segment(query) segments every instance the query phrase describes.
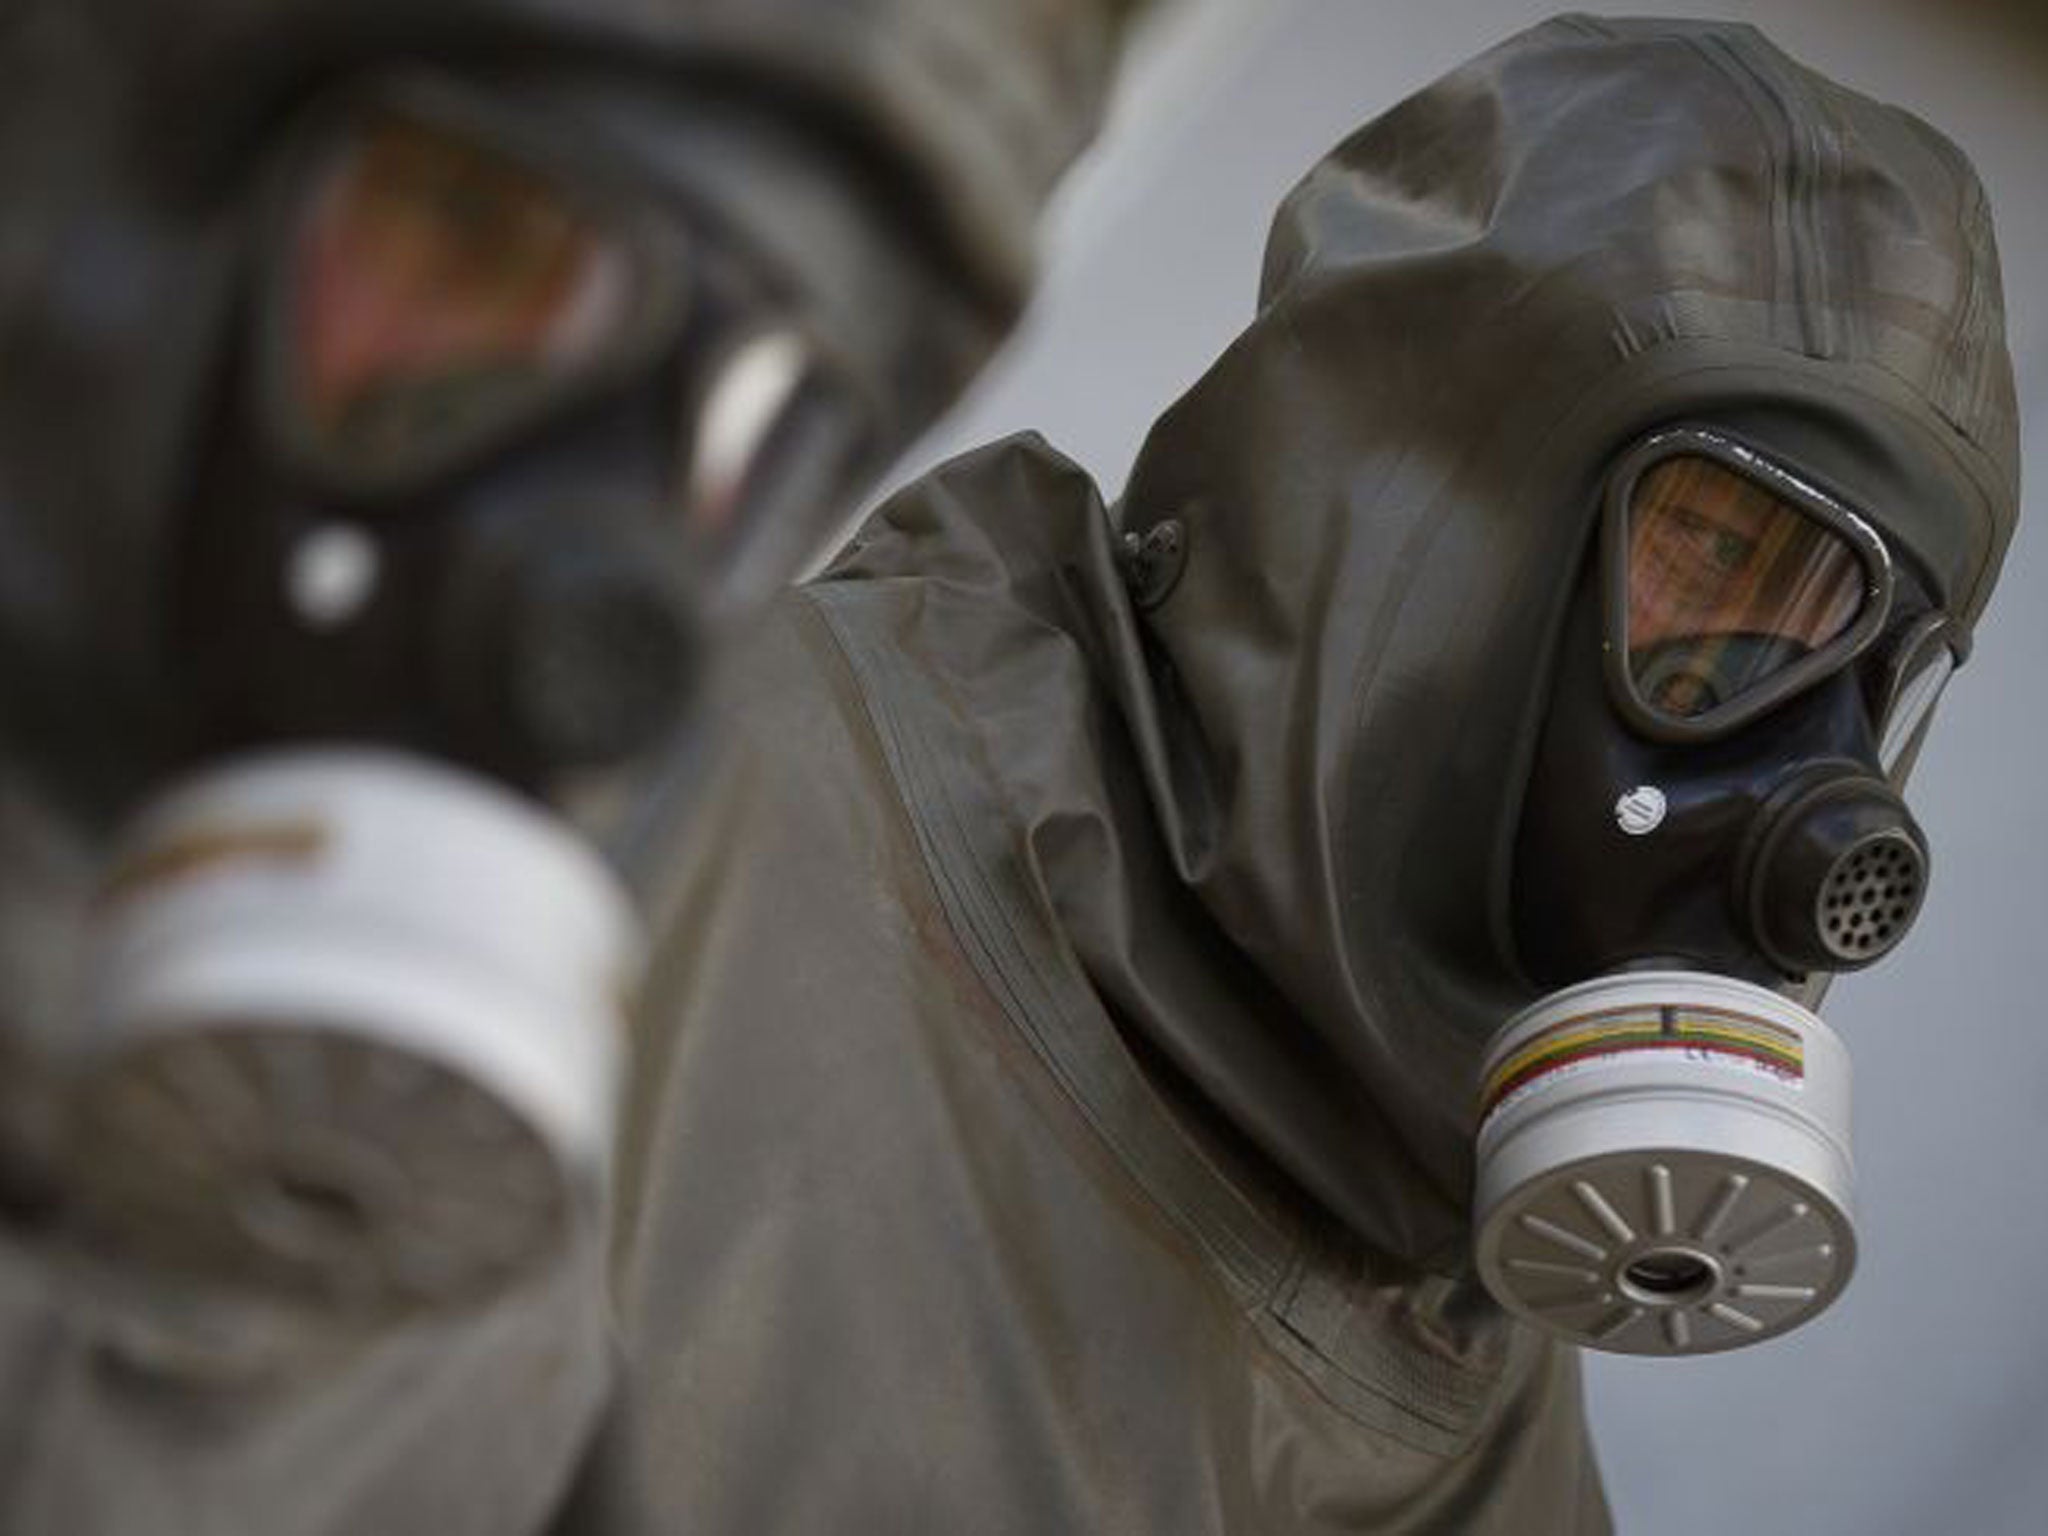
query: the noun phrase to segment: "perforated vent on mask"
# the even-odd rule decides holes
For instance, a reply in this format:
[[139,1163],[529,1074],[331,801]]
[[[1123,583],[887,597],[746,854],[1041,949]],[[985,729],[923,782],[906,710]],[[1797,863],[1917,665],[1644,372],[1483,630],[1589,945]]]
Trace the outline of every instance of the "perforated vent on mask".
[[1925,892],[1925,865],[1918,847],[1903,834],[1889,833],[1862,842],[1834,865],[1822,887],[1817,905],[1824,945],[1841,961],[1861,964],[1889,951],[1910,926]]
[[1882,781],[1845,763],[1830,763],[1797,777],[1766,806],[1745,862],[1737,868],[1737,893],[1761,950],[1789,976],[1856,969],[1877,961],[1900,941],[1918,913],[1929,877],[1926,841],[1896,791]]

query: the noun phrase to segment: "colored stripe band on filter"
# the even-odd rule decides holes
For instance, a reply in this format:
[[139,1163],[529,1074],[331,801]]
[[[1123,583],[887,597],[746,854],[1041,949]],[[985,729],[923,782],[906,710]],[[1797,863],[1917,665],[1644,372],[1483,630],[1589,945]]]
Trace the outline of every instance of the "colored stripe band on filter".
[[1552,1072],[1580,1063],[1648,1051],[1690,1053],[1694,1059],[1721,1059],[1766,1071],[1792,1086],[1804,1082],[1805,1048],[1797,1033],[1752,1015],[1719,1009],[1623,1007],[1566,1020],[1537,1034],[1501,1061],[1487,1079],[1481,1093],[1480,1118],[1484,1122],[1512,1094]]

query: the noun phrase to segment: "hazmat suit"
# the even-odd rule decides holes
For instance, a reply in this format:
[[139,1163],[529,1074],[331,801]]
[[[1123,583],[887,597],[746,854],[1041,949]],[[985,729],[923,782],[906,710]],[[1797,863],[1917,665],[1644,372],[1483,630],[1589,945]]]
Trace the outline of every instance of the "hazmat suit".
[[[1548,816],[1545,731],[1574,667],[1599,665],[1595,535],[1609,466],[1664,428],[1712,429],[1801,470],[1865,518],[1924,602],[1965,633],[1987,598],[2016,513],[2015,414],[1988,216],[1966,161],[1922,122],[1829,83],[1742,26],[1562,18],[1501,44],[1359,130],[1288,194],[1270,233],[1256,319],[1154,427],[1116,507],[1047,443],[1019,436],[953,461],[889,500],[820,579],[778,605],[727,682],[728,739],[640,1029],[615,1231],[624,1385],[567,1529],[1566,1533],[1608,1527],[1570,1351],[1501,1311],[1474,1277],[1468,1231],[1478,1066],[1490,1035],[1571,971],[1673,946],[1694,966],[1727,967],[1736,941],[1632,936],[1573,960],[1543,919],[1596,893],[1615,855],[1600,841],[1531,889],[1522,832]],[[1769,754],[1803,708],[1850,708],[1868,735],[1890,704],[1865,686],[1896,647],[1880,642],[1716,750]]]
[[1127,4],[1058,0],[287,1],[21,0],[0,17],[0,971],[0,1529],[21,1532],[450,1533],[532,1532],[551,1518],[611,1385],[599,1235],[622,1013],[637,987],[640,919],[671,867],[696,677],[725,625],[788,578],[861,487],[976,371],[1022,306],[1040,204],[1097,125]]

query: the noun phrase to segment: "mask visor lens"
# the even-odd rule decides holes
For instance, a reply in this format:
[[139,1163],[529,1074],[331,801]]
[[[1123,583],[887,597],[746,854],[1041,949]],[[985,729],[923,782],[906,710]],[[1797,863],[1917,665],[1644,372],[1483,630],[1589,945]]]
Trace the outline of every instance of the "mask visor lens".
[[325,162],[293,230],[288,279],[288,368],[302,421],[323,453],[383,470],[451,438],[470,439],[562,379],[587,369],[617,343],[629,321],[635,268],[626,245],[544,175],[456,133],[388,112],[366,119]]
[[1870,585],[1861,553],[1843,534],[1735,468],[1704,456],[1681,454],[1653,463],[1636,479],[1627,508],[1626,653],[1635,696],[1653,713],[1679,720],[1700,719],[1752,694],[1851,629],[1862,611]]

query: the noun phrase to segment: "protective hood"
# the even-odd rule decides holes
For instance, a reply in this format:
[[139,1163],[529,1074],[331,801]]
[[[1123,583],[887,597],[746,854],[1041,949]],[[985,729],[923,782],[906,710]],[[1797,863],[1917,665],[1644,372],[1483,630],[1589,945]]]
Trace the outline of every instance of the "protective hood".
[[1036,217],[1054,182],[1093,134],[1111,75],[1126,0],[1066,0],[1028,6],[1005,0],[937,5],[921,0],[447,0],[425,7],[398,0],[294,0],[255,6],[243,0],[200,0],[171,10],[126,0],[93,0],[144,64],[146,103],[185,148],[209,155],[336,74],[397,56],[604,73],[616,89],[630,74],[678,99],[757,102],[837,145],[852,175],[879,173],[897,179],[898,214],[921,223],[993,305],[1006,310],[1020,303],[1030,277]]
[[[1150,432],[1121,506],[1124,587],[1085,493],[1040,450],[1017,446],[905,495],[841,572],[938,574],[976,602],[918,618],[973,711],[1069,944],[1154,1078],[1181,1082],[1225,1143],[1243,1140],[1382,1252],[1454,1261],[1467,1202],[1474,1070],[1485,1038],[1538,991],[1518,967],[1507,917],[1512,841],[1564,610],[1593,542],[1602,473],[1618,452],[1663,423],[1718,424],[1822,478],[1864,510],[1966,627],[1985,603],[2017,512],[2016,423],[1991,231],[1980,188],[1960,153],[1914,117],[1832,85],[1742,26],[1561,18],[1506,41],[1367,125],[1310,172],[1278,211],[1254,322]],[[1108,704],[1085,710],[1056,702],[1083,685]]]

